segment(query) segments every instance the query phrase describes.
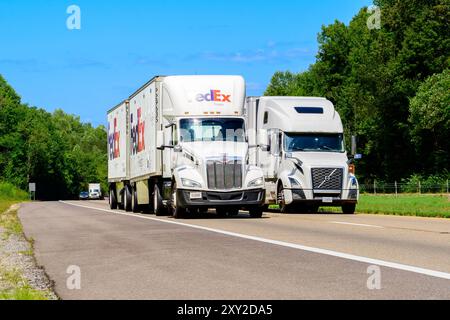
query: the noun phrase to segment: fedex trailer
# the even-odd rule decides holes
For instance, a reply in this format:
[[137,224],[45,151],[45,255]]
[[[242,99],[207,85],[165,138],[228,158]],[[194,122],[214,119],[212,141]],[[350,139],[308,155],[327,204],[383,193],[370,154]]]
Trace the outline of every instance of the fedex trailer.
[[249,210],[251,217],[261,217],[265,200],[264,178],[262,170],[249,162],[249,148],[243,111],[245,102],[245,82],[241,76],[158,76],[149,81],[126,100],[108,112],[108,131],[109,159],[108,168],[110,203],[112,209],[120,208],[135,212],[142,210],[161,215],[168,212],[176,218],[183,218],[187,213],[205,212],[212,207],[221,215],[236,215],[240,209]]
[[249,132],[249,142],[257,148],[251,148],[250,163],[263,169],[265,178],[266,204],[278,204],[282,212],[302,211],[315,212],[322,206],[341,206],[344,213],[354,214],[359,197],[359,185],[354,173],[353,158],[346,153],[344,146],[344,133],[341,119],[331,102],[323,98],[295,97],[248,97],[246,103],[246,114]]

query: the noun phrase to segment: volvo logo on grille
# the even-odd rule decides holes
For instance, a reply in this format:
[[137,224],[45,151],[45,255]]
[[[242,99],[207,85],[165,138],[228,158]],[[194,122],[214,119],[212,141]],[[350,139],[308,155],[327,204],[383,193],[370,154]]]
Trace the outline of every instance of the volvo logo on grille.
[[318,188],[320,189],[325,183],[330,182],[332,177],[338,170],[339,169],[336,169],[332,171],[329,175],[325,177],[323,181],[319,186]]

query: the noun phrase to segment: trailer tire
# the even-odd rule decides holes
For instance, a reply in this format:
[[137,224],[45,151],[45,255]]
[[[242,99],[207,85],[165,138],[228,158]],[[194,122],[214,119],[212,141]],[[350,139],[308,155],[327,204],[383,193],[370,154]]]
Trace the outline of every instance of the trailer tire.
[[109,193],[109,201],[110,209],[112,210],[116,210],[118,205],[117,203],[117,199],[115,194],[115,190],[111,189]]
[[131,204],[132,200],[131,197],[132,197],[129,186],[125,186],[124,195],[124,200],[123,198],[124,206],[124,210],[127,212],[131,212],[132,208],[131,209],[132,202]]
[[131,209],[133,213],[137,213],[139,212],[139,208],[138,199],[136,188],[131,188],[131,194],[132,192],[131,199]]
[[156,183],[154,187],[153,198],[153,211],[156,216],[163,216],[165,213],[164,206],[161,195],[160,189]]

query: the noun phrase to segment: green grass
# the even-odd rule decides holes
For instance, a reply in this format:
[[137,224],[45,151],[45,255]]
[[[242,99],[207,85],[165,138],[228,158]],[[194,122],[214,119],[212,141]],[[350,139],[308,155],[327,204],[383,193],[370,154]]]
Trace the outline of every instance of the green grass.
[[[399,194],[398,196],[392,195],[374,195],[362,194],[356,210],[357,213],[364,214],[378,214],[389,215],[412,216],[443,218],[450,218],[450,195],[439,195],[425,194],[421,195],[415,194]],[[342,213],[342,209],[339,207],[320,207],[320,213]],[[278,205],[270,205],[268,209],[275,210],[279,209]]]
[[11,234],[20,234],[23,232],[21,224],[17,216],[17,212],[13,211],[6,213],[7,209],[11,207],[14,204],[22,202],[28,200],[28,194],[21,190],[8,183],[0,182],[0,226],[7,230],[6,231],[5,236],[7,237]]
[[415,195],[410,194],[406,195],[361,195],[360,201],[357,207],[357,213],[383,214],[409,216],[433,217],[446,218],[450,218],[450,197],[447,195]]
[[[5,231],[2,238],[7,239],[11,234],[20,235],[23,233],[23,229],[20,221],[17,215],[17,211],[16,210],[12,210],[8,212],[4,211],[0,214],[0,226],[5,229]],[[1,204],[1,199],[0,202]]]
[[20,271],[16,269],[12,270],[1,270],[0,275],[2,279],[3,285],[7,284],[8,288],[0,291],[0,300],[48,300],[47,296],[49,292],[36,290],[30,287],[27,280],[23,278],[23,277]]
[[[12,184],[0,181],[0,201],[2,200],[17,201],[23,201],[28,199],[28,195],[26,192],[15,187]],[[1,213],[3,211],[1,210],[0,210]]]

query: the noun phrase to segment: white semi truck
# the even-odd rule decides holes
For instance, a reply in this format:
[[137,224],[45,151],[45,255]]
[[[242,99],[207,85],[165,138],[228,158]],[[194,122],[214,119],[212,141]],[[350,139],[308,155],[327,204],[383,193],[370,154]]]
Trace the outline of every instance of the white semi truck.
[[168,211],[176,218],[183,218],[187,213],[204,212],[213,207],[219,215],[237,215],[240,209],[249,210],[251,217],[261,217],[265,200],[264,180],[262,170],[256,166],[249,164],[249,150],[243,113],[245,101],[245,82],[241,76],[157,76],[147,83],[126,100],[108,112],[108,134],[109,156],[108,169],[110,207],[114,209],[119,208],[135,212],[142,210],[161,215]]
[[359,185],[354,173],[353,157],[345,152],[343,126],[339,115],[331,102],[323,98],[295,97],[248,97],[246,103],[246,115],[249,133],[249,142],[255,148],[251,148],[250,163],[262,168],[265,176],[266,204],[278,204],[282,212],[302,211],[309,212],[317,212],[320,206],[341,206],[344,213],[354,214],[359,197]]

